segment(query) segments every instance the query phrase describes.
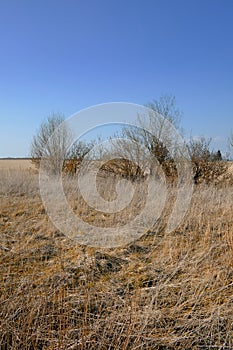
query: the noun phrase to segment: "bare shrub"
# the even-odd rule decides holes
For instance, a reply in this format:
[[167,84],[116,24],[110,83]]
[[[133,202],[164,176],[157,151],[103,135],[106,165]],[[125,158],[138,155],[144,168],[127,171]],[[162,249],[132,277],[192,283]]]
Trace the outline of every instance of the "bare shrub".
[[31,145],[31,154],[32,162],[38,167],[41,159],[47,160],[46,165],[46,170],[54,174],[59,173],[62,167],[64,160],[68,158],[69,150],[70,143],[72,139],[72,134],[71,132],[64,123],[64,116],[57,114],[53,114],[52,116],[48,117],[46,121],[41,124],[39,129],[37,133],[33,138]]
[[196,184],[203,182],[210,183],[210,182],[214,183],[219,182],[219,180],[226,172],[227,168],[226,163],[222,161],[222,157],[220,151],[215,152],[210,149],[211,139],[207,139],[203,136],[197,139],[191,138],[188,145],[191,160],[193,164],[194,176],[194,180]]

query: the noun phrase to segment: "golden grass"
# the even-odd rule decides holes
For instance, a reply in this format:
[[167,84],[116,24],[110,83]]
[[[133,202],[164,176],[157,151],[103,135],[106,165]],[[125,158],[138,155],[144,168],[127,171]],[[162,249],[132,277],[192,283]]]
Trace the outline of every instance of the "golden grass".
[[[138,349],[233,349],[233,186],[229,184],[196,186],[190,207],[184,220],[176,230],[166,235],[162,229],[155,234],[152,229],[139,240],[121,248],[113,249],[97,249],[79,246],[58,231],[49,220],[41,202],[36,174],[12,170],[8,177],[0,176],[1,183],[0,200],[0,254],[1,268],[0,303],[1,307],[0,328],[0,349],[7,349]],[[90,218],[91,212],[70,192],[67,184],[70,202],[77,213]],[[99,216],[98,221],[100,225],[103,219]]]
[[9,170],[10,169],[27,169],[34,168],[34,167],[30,159],[0,159],[0,170],[5,169]]

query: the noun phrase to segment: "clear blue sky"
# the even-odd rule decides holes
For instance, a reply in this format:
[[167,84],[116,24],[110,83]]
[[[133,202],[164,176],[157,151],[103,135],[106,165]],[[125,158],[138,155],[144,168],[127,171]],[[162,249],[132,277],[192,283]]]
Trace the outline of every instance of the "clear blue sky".
[[123,101],[144,104],[165,93],[175,94],[179,106],[183,111],[182,124],[187,134],[212,136],[216,147],[225,147],[225,140],[233,127],[233,1],[229,0],[68,0],[0,0],[0,157],[15,156],[28,156],[30,141],[42,120],[52,112],[61,112],[67,117],[81,109],[96,104],[113,101]]

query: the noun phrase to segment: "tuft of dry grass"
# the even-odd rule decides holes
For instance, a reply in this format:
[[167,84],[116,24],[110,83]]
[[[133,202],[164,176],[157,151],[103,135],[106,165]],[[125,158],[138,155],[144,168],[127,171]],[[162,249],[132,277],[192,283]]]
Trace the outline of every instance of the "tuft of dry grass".
[[[165,234],[164,230],[155,227],[137,241],[118,249],[96,249],[78,245],[57,230],[50,221],[44,209],[39,195],[37,174],[16,170],[0,176],[0,226],[1,230],[0,243],[1,280],[0,289],[0,349],[97,349],[101,350],[118,349],[233,349],[233,186],[227,182],[218,186],[211,184],[201,184],[196,186],[190,207],[183,222],[172,232]],[[82,215],[91,221],[92,210],[85,207],[78,194],[74,194],[75,179],[69,178],[65,185],[70,203],[77,215]],[[114,197],[114,187],[110,190],[109,181],[100,180],[100,187],[105,198]],[[106,218],[99,215],[95,220],[100,226]]]
[[[39,188],[38,173],[34,168],[27,167],[23,162],[24,167],[20,168],[20,165],[14,167],[13,164],[10,164],[9,168],[3,163],[8,161],[3,160],[0,163],[0,196],[22,195],[32,195],[39,192]],[[27,165],[29,164],[31,163],[27,163]]]

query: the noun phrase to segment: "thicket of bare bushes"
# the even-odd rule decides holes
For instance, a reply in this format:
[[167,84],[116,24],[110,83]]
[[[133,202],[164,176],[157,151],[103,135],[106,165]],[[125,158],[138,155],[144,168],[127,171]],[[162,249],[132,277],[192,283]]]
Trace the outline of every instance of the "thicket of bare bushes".
[[[179,145],[179,135],[173,130],[177,130],[182,136],[183,132],[180,126],[181,112],[177,106],[175,97],[170,95],[162,95],[159,100],[154,100],[146,106],[150,108],[147,116],[143,115],[138,115],[137,126],[127,126],[123,128],[120,134],[109,139],[112,145],[110,158],[113,160],[108,160],[108,151],[105,151],[105,157],[106,163],[101,169],[119,174],[132,180],[143,178],[144,174],[153,171],[160,165],[168,181],[175,181],[177,177],[176,158],[182,157],[190,159],[193,165],[193,179],[196,184],[203,182],[217,182],[226,172],[227,166],[222,160],[222,156],[220,150],[216,152],[210,149],[211,139],[207,139],[203,137],[197,139],[191,138],[187,143],[188,154],[181,149],[183,146]],[[96,141],[88,142],[82,140],[73,142],[72,133],[64,122],[64,117],[58,114],[54,114],[41,124],[40,128],[34,137],[31,146],[31,156],[34,163],[38,168],[40,159],[47,159],[47,170],[55,174],[60,172],[61,168],[65,174],[73,175],[77,173],[81,162],[89,153],[96,144]],[[94,159],[98,161],[98,155],[94,155]],[[232,144],[232,137],[230,137],[229,144]]]
[[66,172],[75,173],[80,162],[85,156],[94,146],[94,142],[74,141],[72,132],[67,125],[66,126],[64,117],[60,114],[53,114],[40,124],[40,128],[34,136],[31,145],[30,153],[32,162],[39,169],[41,159],[44,160],[43,166],[45,170],[52,174],[59,174],[62,169]]

